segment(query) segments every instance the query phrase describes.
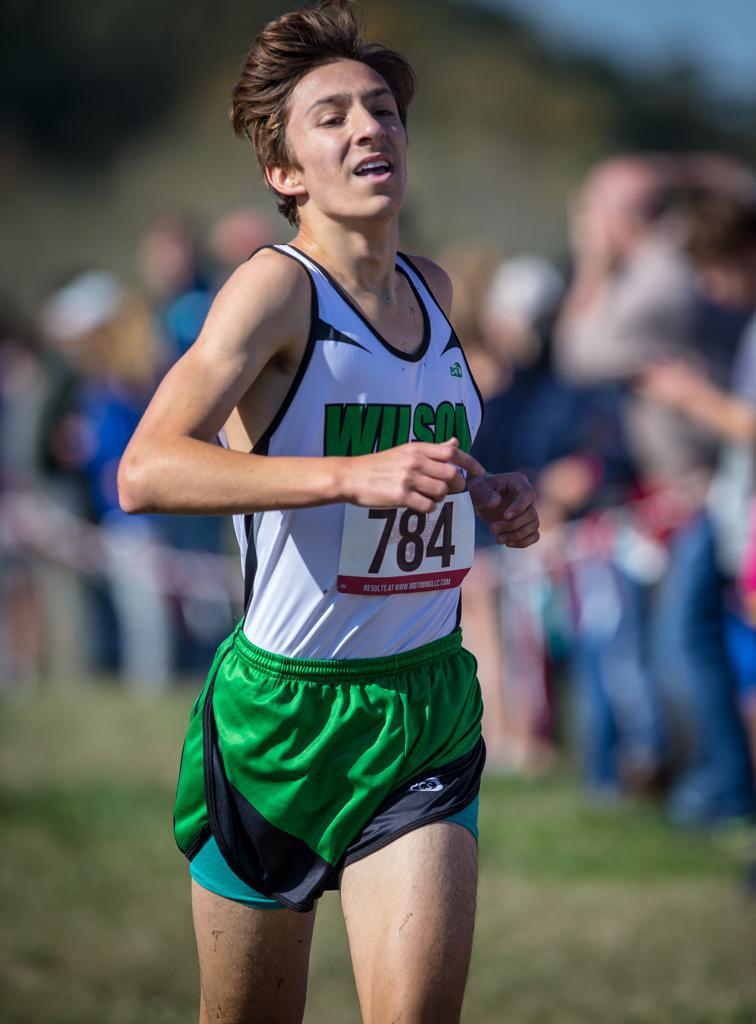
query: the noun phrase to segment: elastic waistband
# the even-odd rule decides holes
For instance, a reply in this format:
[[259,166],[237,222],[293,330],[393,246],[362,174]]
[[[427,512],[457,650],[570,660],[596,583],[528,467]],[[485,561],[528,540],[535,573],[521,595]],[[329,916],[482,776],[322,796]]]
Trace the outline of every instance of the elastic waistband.
[[236,652],[251,665],[272,674],[324,681],[355,680],[371,676],[383,676],[415,668],[437,659],[447,658],[461,649],[462,637],[460,628],[446,636],[414,649],[385,657],[357,659],[312,659],[292,658],[266,651],[254,645],[243,633],[243,621],[235,630],[233,644]]

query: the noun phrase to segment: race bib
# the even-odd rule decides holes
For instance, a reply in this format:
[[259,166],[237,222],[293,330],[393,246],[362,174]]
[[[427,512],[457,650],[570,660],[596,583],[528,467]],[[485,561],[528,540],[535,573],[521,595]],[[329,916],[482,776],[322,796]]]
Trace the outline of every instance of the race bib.
[[401,508],[366,508],[346,505],[337,583],[338,592],[363,595],[407,594],[458,587],[473,564],[475,517],[471,499],[467,492],[448,496],[433,513],[425,514]]

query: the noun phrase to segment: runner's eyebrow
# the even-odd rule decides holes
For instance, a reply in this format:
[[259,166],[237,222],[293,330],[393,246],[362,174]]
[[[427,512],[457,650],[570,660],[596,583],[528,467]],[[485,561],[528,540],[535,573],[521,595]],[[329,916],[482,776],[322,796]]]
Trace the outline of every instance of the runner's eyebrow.
[[[315,101],[308,109],[308,114],[316,108],[320,106],[331,105],[339,105],[346,106],[352,98],[351,94],[343,93],[339,94],[333,94]],[[369,100],[385,95],[392,96],[391,90],[386,87],[378,87],[360,95],[360,99],[365,100]]]

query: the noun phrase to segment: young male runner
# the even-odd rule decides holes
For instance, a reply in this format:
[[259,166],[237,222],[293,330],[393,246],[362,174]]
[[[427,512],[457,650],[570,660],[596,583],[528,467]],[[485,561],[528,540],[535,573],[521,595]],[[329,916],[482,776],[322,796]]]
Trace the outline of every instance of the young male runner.
[[233,513],[242,553],[245,585],[245,619],[221,646],[192,714],[182,756],[175,812],[176,842],[191,861],[193,902],[202,989],[200,1020],[292,1022],[302,1020],[315,901],[326,888],[339,887],[364,1021],[457,1022],[470,958],[475,900],[477,795],[484,754],[480,731],[481,704],[473,657],[460,646],[458,587],[472,560],[474,500],[501,542],[524,548],[539,538],[532,488],[516,473],[490,477],[467,453],[483,411],[463,353],[447,318],[451,298],[448,277],[429,260],[397,254],[397,222],[406,187],[406,112],[416,84],[406,60],[386,48],[364,44],[348,4],[324,2],[272,21],[252,45],[234,94],[233,119],[237,132],[250,138],[280,208],[298,231],[292,243],[261,250],[231,276],[214,303],[200,338],[163,380],[120,465],[122,506],[131,512]]

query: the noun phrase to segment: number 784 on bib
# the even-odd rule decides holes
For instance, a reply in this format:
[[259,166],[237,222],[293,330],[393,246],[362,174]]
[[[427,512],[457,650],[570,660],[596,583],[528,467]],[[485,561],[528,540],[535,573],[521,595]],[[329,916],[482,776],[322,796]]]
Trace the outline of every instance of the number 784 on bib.
[[427,592],[459,586],[472,565],[475,533],[475,515],[469,493],[450,494],[432,513],[426,514],[400,508],[364,508],[347,504],[345,511],[337,584],[338,592],[366,596]]

